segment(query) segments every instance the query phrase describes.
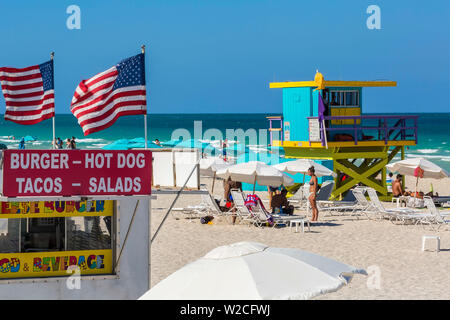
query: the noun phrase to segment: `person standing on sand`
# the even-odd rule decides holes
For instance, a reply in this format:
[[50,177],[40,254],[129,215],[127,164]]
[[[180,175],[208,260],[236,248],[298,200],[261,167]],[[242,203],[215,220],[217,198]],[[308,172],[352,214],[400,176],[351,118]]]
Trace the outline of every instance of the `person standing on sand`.
[[228,147],[228,143],[227,139],[225,139],[222,144],[222,153],[223,159],[226,163],[227,159],[227,155],[226,148]]
[[315,176],[315,171],[314,166],[313,166],[308,169],[308,174],[311,178],[310,183],[309,181],[310,186],[309,193],[310,191],[309,200],[312,211],[312,217],[311,221],[317,221],[319,212],[317,206],[316,199],[318,188],[318,182],[316,174]]
[[25,149],[25,141],[23,137],[22,137],[19,143],[19,149],[23,149],[21,150]]
[[75,137],[72,136],[72,139],[70,141],[70,149],[76,149],[76,144]]
[[59,149],[63,149],[63,143],[62,138],[61,140],[58,136],[57,141],[57,148]]

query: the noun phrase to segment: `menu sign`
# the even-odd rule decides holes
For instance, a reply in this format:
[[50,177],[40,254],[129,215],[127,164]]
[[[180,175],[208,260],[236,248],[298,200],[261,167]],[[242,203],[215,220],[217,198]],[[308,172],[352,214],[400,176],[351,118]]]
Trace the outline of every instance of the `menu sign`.
[[151,195],[152,157],[150,150],[110,151],[94,150],[6,150],[3,153],[3,195],[8,197],[31,196],[115,195]]

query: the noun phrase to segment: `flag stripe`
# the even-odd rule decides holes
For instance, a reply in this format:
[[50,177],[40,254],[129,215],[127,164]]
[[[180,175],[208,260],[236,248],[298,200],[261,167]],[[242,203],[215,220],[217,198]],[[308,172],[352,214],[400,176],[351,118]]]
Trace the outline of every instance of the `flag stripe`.
[[109,78],[99,82],[94,83],[92,86],[85,86],[83,82],[77,89],[72,100],[71,109],[75,108],[80,105],[87,102],[90,98],[95,98],[96,93],[100,91],[105,90],[110,91],[113,85],[115,80],[115,75]]
[[113,98],[109,103],[102,106],[102,110],[99,112],[93,112],[86,114],[83,116],[78,118],[79,124],[82,126],[86,124],[89,124],[94,122],[99,121],[113,113],[116,108],[129,105],[132,106],[145,106],[145,95],[140,96],[130,96],[119,98]]
[[36,116],[42,113],[47,113],[47,110],[53,111],[53,99],[46,104],[44,104],[39,107],[39,109],[35,109],[27,111],[8,111],[7,115],[11,117],[15,117],[20,118],[31,116]]
[[31,110],[37,106],[41,104],[47,104],[50,99],[54,99],[53,89],[52,92],[48,91],[43,95],[32,100],[24,101],[8,101],[7,100],[6,105],[11,108],[7,108],[12,111],[20,111],[18,110],[26,111]]
[[141,115],[146,113],[141,110],[130,110],[130,108],[121,108],[121,110],[116,110],[116,114],[107,122],[103,124],[96,123],[96,125],[90,125],[83,127],[84,134],[86,135],[103,130],[113,125],[120,116],[131,115]]
[[102,105],[108,104],[112,98],[120,98],[126,96],[141,95],[145,95],[145,86],[135,86],[131,87],[127,87],[108,92],[106,91],[100,96],[73,110],[72,109],[73,114],[77,117],[81,117],[90,112],[94,112],[98,111],[103,108]]
[[5,120],[12,121],[19,124],[28,125],[37,123],[54,116],[54,100],[53,77],[53,63],[48,62],[44,64],[23,68],[12,68],[6,67],[0,68],[0,80],[4,97],[6,103]]
[[24,76],[20,76],[16,77],[12,76],[0,76],[0,81],[15,82],[25,81],[35,79],[41,79],[41,77],[40,73],[35,73],[28,75]]
[[115,66],[104,71],[86,80],[81,81],[74,93],[71,104],[71,111],[77,119],[83,130],[85,136],[105,129],[109,127],[121,116],[146,114],[146,93],[143,54],[123,60]]

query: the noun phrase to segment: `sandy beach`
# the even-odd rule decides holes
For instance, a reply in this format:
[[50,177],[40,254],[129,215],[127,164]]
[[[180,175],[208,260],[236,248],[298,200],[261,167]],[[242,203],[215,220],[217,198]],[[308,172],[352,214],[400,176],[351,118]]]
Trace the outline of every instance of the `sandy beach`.
[[[372,221],[363,216],[358,217],[346,216],[329,216],[319,215],[319,223],[314,224],[310,233],[296,233],[287,228],[261,228],[245,225],[230,225],[220,219],[215,219],[212,225],[202,225],[198,219],[186,220],[179,212],[169,216],[152,247],[151,258],[152,263],[151,276],[152,286],[183,266],[201,257],[215,247],[242,241],[254,241],[277,247],[298,248],[329,257],[348,264],[365,269],[370,276],[356,275],[350,283],[339,291],[321,296],[315,299],[450,299],[450,278],[446,272],[450,265],[450,232],[443,228],[439,231],[433,231],[429,227],[396,225],[388,221]],[[157,228],[175,195],[158,195],[157,200],[152,201],[152,233]],[[421,251],[422,235],[439,235],[441,239],[441,252]],[[182,195],[174,207],[182,207],[201,203],[200,196],[190,195]],[[442,195],[447,194],[450,186],[450,179],[433,181],[434,191]],[[223,190],[221,181],[216,182],[214,195],[221,199]],[[202,177],[201,182],[210,191],[212,179]],[[429,182],[425,178],[419,185],[423,191],[429,191]],[[379,270],[380,287],[368,285],[378,278],[373,273]],[[407,187],[413,190],[415,181],[407,178]],[[260,197],[267,200],[267,193],[261,192]],[[427,248],[435,248],[435,243],[429,242]]]

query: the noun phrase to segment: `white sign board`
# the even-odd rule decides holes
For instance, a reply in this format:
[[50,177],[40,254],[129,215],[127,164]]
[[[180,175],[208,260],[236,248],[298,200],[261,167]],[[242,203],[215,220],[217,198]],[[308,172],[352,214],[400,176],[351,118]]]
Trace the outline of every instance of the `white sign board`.
[[284,141],[290,141],[290,122],[285,121],[284,124]]
[[[175,150],[170,149],[162,150],[154,149],[152,154],[153,156],[153,172],[152,185],[158,187],[181,187],[184,183],[196,164],[198,163],[200,156],[199,150],[181,150],[183,149]],[[197,164],[197,167],[187,183],[186,187],[199,189],[200,185],[200,174],[199,167]]]
[[309,119],[309,140],[313,142],[320,142],[321,140],[320,133],[320,129],[319,120],[317,119]]

